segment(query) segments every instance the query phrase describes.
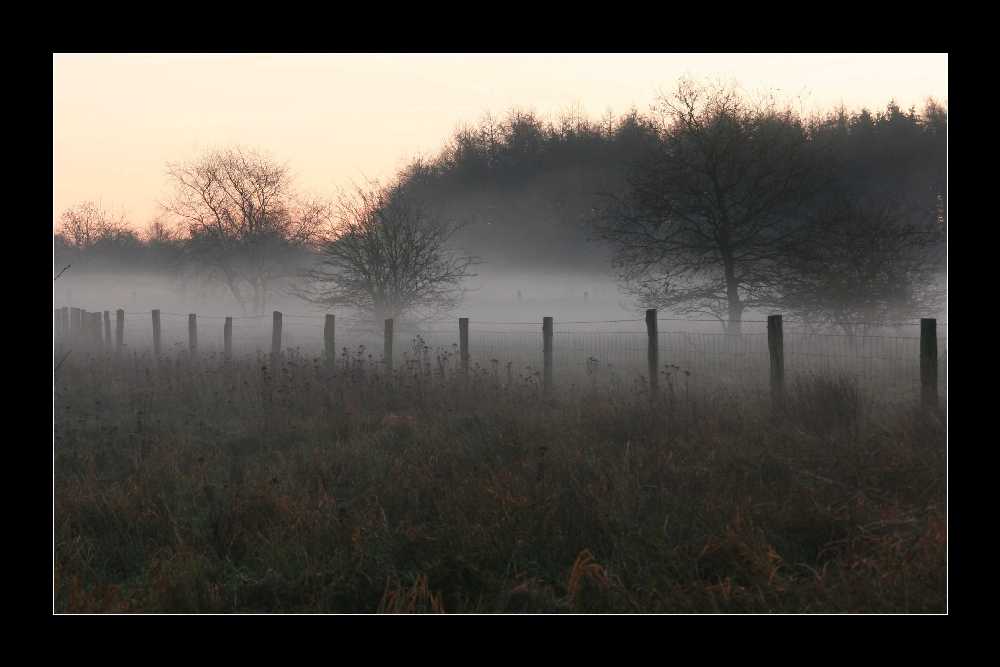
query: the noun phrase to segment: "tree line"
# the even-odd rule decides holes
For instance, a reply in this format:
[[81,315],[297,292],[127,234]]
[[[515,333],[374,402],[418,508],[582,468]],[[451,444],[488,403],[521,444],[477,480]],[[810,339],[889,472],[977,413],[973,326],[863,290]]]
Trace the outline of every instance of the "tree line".
[[615,268],[623,288],[641,305],[684,314],[708,314],[736,334],[745,311],[776,309],[855,332],[856,322],[888,322],[932,311],[941,305],[947,223],[947,110],[931,99],[920,112],[889,103],[883,111],[837,109],[808,117],[770,95],[752,95],[730,86],[682,79],[672,93],[659,97],[650,112],[590,119],[574,113],[546,122],[530,111],[515,110],[458,130],[435,157],[415,159],[388,184],[360,187],[329,202],[295,193],[286,167],[265,156],[241,149],[215,151],[191,163],[168,166],[173,191],[160,218],[139,235],[120,218],[87,203],[64,212],[56,239],[56,259],[187,271],[225,285],[247,310],[261,312],[276,285],[318,304],[352,306],[379,317],[438,311],[456,304],[463,282],[478,261],[509,268],[558,267],[580,270]]

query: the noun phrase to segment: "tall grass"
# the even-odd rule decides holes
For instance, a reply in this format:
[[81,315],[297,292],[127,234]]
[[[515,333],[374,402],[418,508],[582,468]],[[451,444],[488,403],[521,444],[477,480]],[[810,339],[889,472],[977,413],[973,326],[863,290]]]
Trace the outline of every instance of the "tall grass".
[[642,383],[582,381],[545,398],[534,370],[478,368],[465,381],[451,351],[432,351],[417,344],[389,377],[364,350],[346,351],[334,366],[290,352],[276,368],[266,359],[152,359],[135,355],[118,363],[73,354],[55,379],[55,606],[58,611],[597,612],[810,612],[943,611],[945,607],[945,429],[939,415],[871,405],[843,378],[816,376],[790,386],[787,411],[775,415],[767,401],[725,391],[685,392],[682,370],[665,368],[662,395],[652,403]]

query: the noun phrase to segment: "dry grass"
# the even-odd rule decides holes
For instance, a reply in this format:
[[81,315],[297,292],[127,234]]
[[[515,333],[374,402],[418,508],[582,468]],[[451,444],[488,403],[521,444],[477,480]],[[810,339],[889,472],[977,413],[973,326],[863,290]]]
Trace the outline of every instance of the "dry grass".
[[643,393],[592,384],[544,400],[531,373],[509,386],[487,373],[463,382],[451,362],[402,364],[390,383],[361,355],[348,355],[334,372],[318,360],[291,354],[278,369],[250,358],[226,365],[207,355],[196,368],[181,359],[157,364],[138,356],[118,365],[70,357],[55,380],[56,609],[62,611],[596,612],[944,611],[945,607],[945,428],[938,417],[908,409],[867,411],[849,387],[835,378],[819,378],[790,390],[788,415],[774,416],[766,402],[721,393],[667,396],[653,408]]

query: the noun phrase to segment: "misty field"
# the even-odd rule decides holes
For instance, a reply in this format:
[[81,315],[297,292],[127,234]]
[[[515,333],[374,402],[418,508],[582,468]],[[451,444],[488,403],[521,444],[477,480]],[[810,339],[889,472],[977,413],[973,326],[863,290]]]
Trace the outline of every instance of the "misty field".
[[401,364],[391,376],[361,355],[351,353],[331,367],[318,358],[288,352],[275,368],[268,357],[163,357],[131,353],[120,359],[74,353],[58,368],[54,382],[55,610],[68,612],[943,612],[946,604],[945,429],[942,413],[923,411],[910,402],[874,407],[849,379],[835,375],[806,375],[790,384],[786,411],[775,414],[765,394],[758,400],[723,389],[663,393],[653,404],[641,384],[581,383],[562,387],[547,399],[532,374],[517,374],[509,384],[484,371],[463,380],[446,350],[436,350],[430,367]]

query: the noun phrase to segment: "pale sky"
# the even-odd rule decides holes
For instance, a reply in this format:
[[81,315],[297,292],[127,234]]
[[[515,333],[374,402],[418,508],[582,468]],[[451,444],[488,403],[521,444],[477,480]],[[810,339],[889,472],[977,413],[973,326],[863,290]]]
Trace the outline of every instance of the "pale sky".
[[263,150],[290,166],[300,191],[327,196],[369,178],[388,178],[415,156],[436,154],[459,125],[476,122],[488,111],[500,116],[513,107],[532,109],[545,118],[576,107],[594,119],[610,110],[619,115],[633,106],[646,113],[660,90],[669,91],[681,76],[734,80],[747,90],[773,89],[790,99],[799,99],[806,113],[839,105],[880,109],[893,97],[904,110],[914,103],[920,109],[928,96],[947,102],[947,54],[932,54],[300,54],[173,54],[55,54],[53,59],[54,219],[65,209],[86,200],[100,201],[106,209],[125,212],[135,227],[143,229],[158,211],[156,203],[170,193],[165,163],[193,159],[206,149],[236,145]]

